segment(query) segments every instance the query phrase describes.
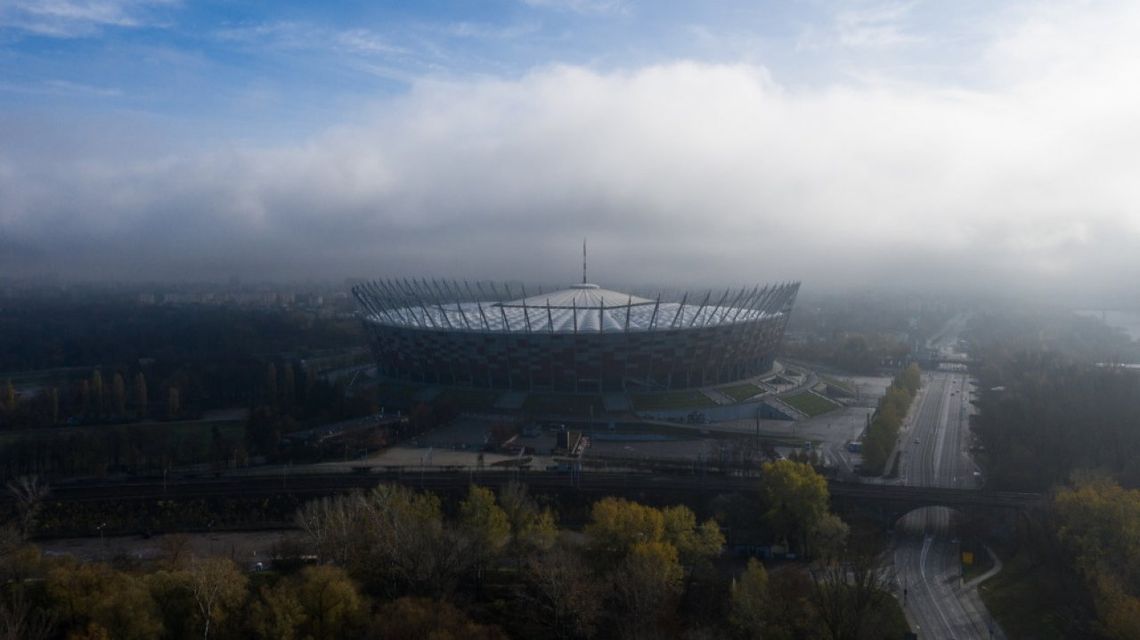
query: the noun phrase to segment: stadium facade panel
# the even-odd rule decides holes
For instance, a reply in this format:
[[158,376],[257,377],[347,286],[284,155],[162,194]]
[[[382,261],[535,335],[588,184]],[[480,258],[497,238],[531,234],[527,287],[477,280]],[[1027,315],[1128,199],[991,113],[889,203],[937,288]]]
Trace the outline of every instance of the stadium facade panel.
[[769,371],[798,290],[799,283],[726,291],[719,296],[682,294],[679,299],[643,298],[587,284],[515,299],[509,287],[451,282],[386,280],[357,285],[354,289],[380,373],[391,378],[426,383],[510,390],[572,392],[651,392],[729,383]]

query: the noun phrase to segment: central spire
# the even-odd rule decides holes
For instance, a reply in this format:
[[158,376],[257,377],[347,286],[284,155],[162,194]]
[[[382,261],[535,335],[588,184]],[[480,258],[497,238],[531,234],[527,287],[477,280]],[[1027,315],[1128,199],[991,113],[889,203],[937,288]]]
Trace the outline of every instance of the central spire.
[[587,264],[586,241],[585,237],[583,240],[583,269],[582,284],[588,284],[587,275]]

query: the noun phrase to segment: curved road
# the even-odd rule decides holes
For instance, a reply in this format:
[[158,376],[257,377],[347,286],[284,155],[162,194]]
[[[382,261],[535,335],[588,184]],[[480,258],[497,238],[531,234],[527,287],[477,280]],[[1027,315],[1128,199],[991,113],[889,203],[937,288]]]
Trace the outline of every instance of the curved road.
[[[899,589],[904,595],[904,609],[919,638],[958,639],[1005,638],[989,615],[975,589],[961,587],[958,546],[950,509],[936,507],[917,510],[904,517],[896,529],[894,559]],[[977,487],[976,468],[967,454],[967,429],[969,410],[968,378],[963,372],[938,372],[924,374],[924,384],[910,417],[910,427],[902,434],[900,473],[901,483],[912,486],[968,489]]]

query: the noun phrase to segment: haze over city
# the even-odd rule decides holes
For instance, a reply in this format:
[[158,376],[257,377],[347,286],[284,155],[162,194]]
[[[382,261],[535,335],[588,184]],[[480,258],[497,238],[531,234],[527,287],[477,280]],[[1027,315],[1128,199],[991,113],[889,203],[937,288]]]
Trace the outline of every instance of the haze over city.
[[824,2],[704,4],[574,0],[393,5],[278,3],[241,4],[138,0],[5,2],[0,23],[0,268],[12,275],[56,274],[71,279],[335,278],[418,273],[569,281],[575,277],[578,242],[589,235],[597,279],[701,285],[733,273],[829,288],[889,281],[900,286],[995,291],[1089,290],[1115,300],[1140,273],[1140,212],[1136,210],[1140,96],[1140,8],[1129,2],[1032,3]]

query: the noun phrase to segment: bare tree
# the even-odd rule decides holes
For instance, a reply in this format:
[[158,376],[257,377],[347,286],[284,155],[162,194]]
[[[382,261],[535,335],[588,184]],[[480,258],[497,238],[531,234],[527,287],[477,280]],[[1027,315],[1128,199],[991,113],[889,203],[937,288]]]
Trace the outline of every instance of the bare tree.
[[241,606],[246,596],[246,578],[232,561],[226,558],[209,558],[195,561],[190,568],[190,587],[203,627],[203,639],[209,639],[211,626],[224,620],[229,613]]
[[44,500],[50,492],[48,485],[44,483],[35,475],[21,476],[7,483],[7,488],[15,501],[17,509],[19,533],[23,539],[27,539],[33,534],[38,516]]
[[45,640],[51,636],[54,629],[54,619],[49,613],[28,600],[22,587],[17,587],[9,591],[9,596],[0,603],[0,640]]
[[821,560],[814,564],[810,571],[812,581],[811,598],[826,637],[832,640],[858,640],[872,636],[881,614],[892,597],[888,589],[891,582],[891,576],[883,554],[864,550],[846,550]]

